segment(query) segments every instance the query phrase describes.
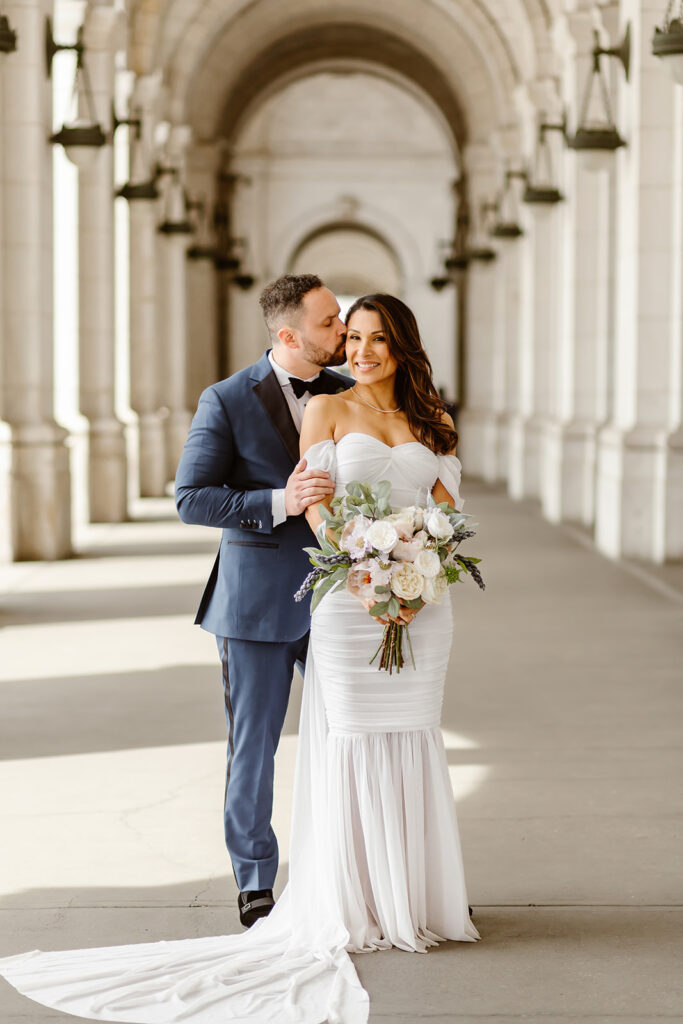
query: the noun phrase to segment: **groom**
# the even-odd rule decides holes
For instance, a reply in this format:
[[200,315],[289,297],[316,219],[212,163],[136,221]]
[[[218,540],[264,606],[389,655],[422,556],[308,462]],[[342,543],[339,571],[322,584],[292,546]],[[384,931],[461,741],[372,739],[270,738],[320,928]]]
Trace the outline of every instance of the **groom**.
[[333,494],[334,484],[323,470],[309,470],[299,456],[298,434],[309,395],[335,392],[353,382],[325,368],[344,363],[345,328],[335,296],[315,275],[287,275],[268,285],[259,299],[273,347],[258,362],[203,391],[176,474],[175,493],[178,512],[183,522],[223,528],[220,549],[194,621],[216,636],[222,669],[228,737],[224,819],[225,838],[239,890],[238,904],[242,924],[248,927],[273,908],[272,890],[278,866],[278,844],[271,825],[274,758],[286,712],[294,664],[304,667],[310,623],[308,602],[296,604],[292,597],[310,568],[303,547],[313,541],[303,510]]

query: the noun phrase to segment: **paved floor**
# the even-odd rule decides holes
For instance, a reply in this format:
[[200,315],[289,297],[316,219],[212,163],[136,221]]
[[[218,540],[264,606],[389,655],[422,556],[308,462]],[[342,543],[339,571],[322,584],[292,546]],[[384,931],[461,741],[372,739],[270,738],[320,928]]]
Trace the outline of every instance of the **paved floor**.
[[[485,557],[486,594],[465,583],[456,595],[456,639],[448,682],[444,729],[461,824],[470,894],[482,943],[445,945],[423,957],[391,951],[355,958],[371,997],[371,1021],[402,1022],[622,1021],[683,1020],[681,766],[683,654],[683,601],[675,589],[676,576],[610,563],[595,553],[578,531],[550,527],[530,504],[510,503],[502,494],[471,483],[467,506],[480,520],[480,534],[470,548]],[[222,845],[220,813],[223,785],[224,729],[221,692],[213,639],[192,625],[192,615],[216,549],[213,532],[178,524],[169,501],[142,502],[135,523],[87,529],[79,558],[63,563],[13,565],[0,570],[0,805],[0,955],[32,948],[78,947],[238,930],[235,887]],[[286,851],[298,700],[297,688],[278,756],[276,828]],[[0,982],[1,1024],[74,1020],[28,1002]]]

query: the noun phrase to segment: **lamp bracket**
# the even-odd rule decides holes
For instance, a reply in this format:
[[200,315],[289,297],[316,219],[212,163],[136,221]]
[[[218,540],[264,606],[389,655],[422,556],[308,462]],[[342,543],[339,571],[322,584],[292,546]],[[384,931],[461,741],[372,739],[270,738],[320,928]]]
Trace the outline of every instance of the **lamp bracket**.
[[51,77],[52,62],[55,54],[61,51],[75,51],[77,56],[77,68],[81,68],[83,64],[83,55],[85,48],[83,41],[83,28],[79,26],[76,43],[72,44],[60,44],[55,42],[52,27],[52,21],[49,15],[45,18],[44,46],[47,78]]
[[135,128],[135,137],[138,141],[141,137],[142,120],[140,117],[126,118],[120,118],[117,116],[115,103],[112,100],[111,107],[112,131],[112,138],[120,126],[125,125]]
[[548,122],[542,119],[539,125],[539,142],[543,142],[544,140],[545,133],[549,131],[560,131],[565,139],[567,135],[567,114],[565,109],[563,113],[561,122]]
[[606,48],[601,47],[599,41],[599,35],[597,31],[594,32],[595,45],[592,52],[594,63],[594,68],[599,67],[599,60],[602,55],[618,58],[622,64],[625,74],[626,81],[629,81],[631,44],[630,21],[626,27],[624,35],[621,43],[615,46]]

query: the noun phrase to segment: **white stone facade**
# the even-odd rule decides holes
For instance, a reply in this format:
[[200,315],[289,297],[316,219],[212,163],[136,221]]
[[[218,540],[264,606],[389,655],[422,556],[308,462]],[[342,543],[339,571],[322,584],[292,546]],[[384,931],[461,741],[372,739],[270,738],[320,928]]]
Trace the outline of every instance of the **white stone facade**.
[[[193,409],[203,386],[259,357],[266,341],[256,299],[261,286],[282,272],[316,271],[347,300],[368,289],[395,291],[415,310],[439,385],[459,405],[460,454],[467,472],[506,486],[512,497],[536,500],[545,518],[590,528],[602,553],[662,562],[683,557],[682,301],[683,297],[683,94],[651,52],[651,37],[666,7],[658,1],[422,0],[181,0],[165,5],[155,0],[6,0],[2,8],[18,35],[17,49],[0,57],[0,560],[65,558],[71,551],[72,506],[99,522],[125,519],[130,481],[143,497],[162,494],[171,480]],[[596,29],[603,47],[619,43],[628,25],[632,42],[629,76],[615,58],[601,58],[616,124],[626,143],[592,173],[556,127],[547,129],[553,182],[565,198],[554,204],[528,204],[521,172],[536,166],[538,123],[578,125]],[[46,75],[43,44],[46,15],[53,15],[58,43],[72,43],[81,24],[96,113],[109,138],[88,169],[79,169],[73,211],[60,191],[53,230],[53,148],[47,139],[65,116],[52,106],[73,69],[73,58],[57,53],[52,78]],[[152,186],[125,201],[127,231],[115,231],[114,169],[127,146],[130,152],[129,184]],[[85,429],[88,438],[87,489],[75,467],[69,433]],[[141,129],[119,129],[112,148],[110,104],[115,94]],[[442,261],[455,238],[462,253],[492,251],[445,274]],[[54,280],[74,282],[77,310],[69,320],[63,294],[53,303]],[[494,221],[515,218],[523,232],[518,238],[490,237]],[[59,381],[73,377],[69,401],[55,400],[54,363]],[[130,365],[130,388],[116,387],[121,364]],[[158,232],[168,221],[196,229]],[[452,280],[439,292],[429,282],[445,275]],[[67,371],[67,341],[79,364]],[[123,266],[128,285],[122,289],[115,267]],[[126,444],[126,422],[130,422],[136,445]]]

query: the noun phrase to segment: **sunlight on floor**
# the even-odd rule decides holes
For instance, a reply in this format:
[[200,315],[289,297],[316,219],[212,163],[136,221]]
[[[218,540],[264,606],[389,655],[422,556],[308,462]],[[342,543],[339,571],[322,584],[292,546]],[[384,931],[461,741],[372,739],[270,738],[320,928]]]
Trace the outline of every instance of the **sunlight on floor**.
[[[0,873],[2,892],[9,895],[36,889],[155,887],[226,875],[228,869],[222,835],[221,814],[226,746],[222,741],[7,761],[0,763],[0,790],[3,794],[3,819],[14,840],[0,849]],[[291,807],[297,736],[283,735],[278,751],[276,766],[276,798],[273,821],[285,864],[289,841]],[[483,780],[486,770],[478,765],[456,765],[449,768],[456,799],[468,794]],[[449,731],[445,736],[448,749],[472,749],[473,743]],[[50,854],[45,856],[47,835]],[[187,827],[178,827],[185,817]]]

